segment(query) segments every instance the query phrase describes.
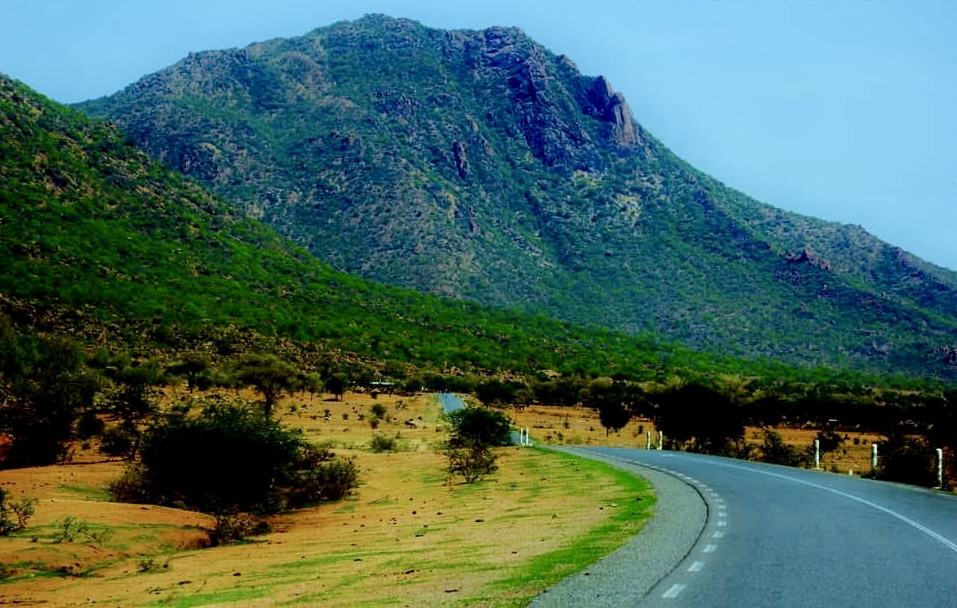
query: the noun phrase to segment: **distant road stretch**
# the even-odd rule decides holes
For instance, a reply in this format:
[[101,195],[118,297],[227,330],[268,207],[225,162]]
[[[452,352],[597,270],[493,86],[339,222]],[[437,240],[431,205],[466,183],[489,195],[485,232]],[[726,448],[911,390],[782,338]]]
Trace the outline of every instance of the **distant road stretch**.
[[[643,589],[626,604],[639,606],[708,607],[957,607],[957,497],[940,492],[813,471],[677,452],[607,448],[583,448],[569,451],[618,463],[632,470],[635,463],[669,473],[694,487],[707,504],[707,515],[702,531],[684,559],[649,590]],[[584,596],[574,600],[583,605],[602,603]],[[657,547],[644,545],[641,552],[654,552]],[[627,575],[622,581],[605,583],[628,585]],[[663,500],[657,509],[670,508]]]

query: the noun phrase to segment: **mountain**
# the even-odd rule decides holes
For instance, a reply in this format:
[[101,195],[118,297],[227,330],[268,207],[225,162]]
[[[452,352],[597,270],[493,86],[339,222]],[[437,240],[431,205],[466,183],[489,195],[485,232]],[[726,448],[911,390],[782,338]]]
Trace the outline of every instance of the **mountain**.
[[788,213],[755,201],[684,163],[637,123],[625,99],[602,77],[582,76],[569,58],[553,54],[516,29],[493,28],[482,31],[439,31],[411,21],[374,15],[318,29],[298,38],[272,40],[240,49],[197,53],[110,96],[79,105],[83,112],[115,122],[147,153],[203,183],[243,213],[262,220],[336,268],[369,279],[419,290],[634,333],[649,333],[705,351],[867,371],[957,377],[957,273],[930,265],[860,229]]
[[96,349],[128,349],[141,358],[154,351],[203,349],[224,356],[248,350],[267,349],[291,353],[307,367],[325,361],[360,361],[395,371],[411,364],[420,370],[498,371],[533,375],[545,370],[594,375],[614,373],[641,379],[683,371],[703,373],[734,372],[787,376],[791,370],[701,355],[620,333],[580,328],[541,317],[532,317],[371,283],[337,271],[259,222],[244,216],[191,180],[145,155],[118,128],[46,99],[24,85],[0,74],[0,269],[0,331],[8,320],[29,331],[68,334]]

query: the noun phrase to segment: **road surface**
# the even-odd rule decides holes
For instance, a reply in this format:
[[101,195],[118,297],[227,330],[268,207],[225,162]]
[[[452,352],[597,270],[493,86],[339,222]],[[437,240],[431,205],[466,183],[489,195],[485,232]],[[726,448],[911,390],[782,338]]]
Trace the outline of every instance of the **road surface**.
[[[533,603],[537,606],[801,607],[816,606],[957,607],[957,497],[937,491],[799,469],[677,452],[612,448],[578,448],[567,451],[604,460],[649,477],[660,494],[656,518],[628,547],[543,594]],[[704,514],[685,516],[680,512],[697,509]],[[676,485],[692,492],[681,495]]]

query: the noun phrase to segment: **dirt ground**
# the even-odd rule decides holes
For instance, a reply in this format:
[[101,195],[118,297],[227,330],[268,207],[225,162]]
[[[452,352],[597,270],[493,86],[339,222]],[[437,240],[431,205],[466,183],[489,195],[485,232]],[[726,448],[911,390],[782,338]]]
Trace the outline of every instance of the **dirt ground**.
[[[556,455],[518,447],[502,448],[499,471],[479,484],[447,483],[442,454],[435,447],[445,436],[436,399],[427,395],[410,398],[348,394],[342,402],[301,395],[283,400],[277,410],[285,422],[304,428],[311,440],[328,442],[338,454],[357,458],[363,483],[350,498],[274,518],[272,532],[238,545],[201,550],[210,517],[169,508],[110,503],[104,487],[123,470],[123,463],[103,459],[90,450],[78,450],[72,464],[0,472],[0,484],[15,498],[36,498],[36,513],[26,530],[0,540],[0,604],[97,605],[119,606],[292,605],[353,606],[376,605],[442,605],[499,606],[520,604],[541,590],[531,583],[516,591],[500,584],[514,568],[532,563],[603,524],[618,507],[614,484],[601,483],[578,466],[556,466]],[[367,448],[374,433],[397,438],[402,451],[376,454]],[[387,407],[387,420],[373,430],[365,416],[375,402]],[[582,420],[569,425],[590,436],[587,412],[581,412]],[[533,441],[544,435],[545,428],[532,430]],[[518,416],[520,421],[535,413],[527,410]]]
[[[239,545],[201,550],[211,518],[201,514],[169,508],[107,502],[106,485],[122,473],[123,465],[78,447],[72,464],[0,472],[0,484],[15,499],[27,496],[38,501],[28,529],[0,541],[0,604],[97,605],[121,606],[286,605],[358,606],[369,605],[515,605],[541,590],[531,585],[520,594],[496,584],[518,565],[530,563],[608,521],[614,493],[578,467],[556,466],[554,455],[518,447],[501,449],[500,470],[480,484],[447,483],[442,454],[435,448],[446,435],[435,396],[402,397],[349,394],[341,402],[303,394],[283,399],[276,410],[285,423],[302,427],[312,441],[328,443],[338,454],[357,458],[363,485],[348,499],[273,518],[273,532]],[[657,432],[650,420],[635,419],[619,432],[607,435],[593,409],[534,406],[508,412],[518,426],[530,428],[532,441],[539,444],[644,446]],[[872,435],[848,435],[843,451],[825,457],[824,469],[858,474],[869,469]],[[375,454],[368,449],[374,433],[397,439],[401,451]],[[803,447],[813,442],[814,430],[778,429],[787,442]],[[387,407],[386,420],[373,430],[367,414],[374,403]],[[759,444],[760,429],[748,428],[746,439]],[[167,395],[172,401],[184,397],[181,391]]]

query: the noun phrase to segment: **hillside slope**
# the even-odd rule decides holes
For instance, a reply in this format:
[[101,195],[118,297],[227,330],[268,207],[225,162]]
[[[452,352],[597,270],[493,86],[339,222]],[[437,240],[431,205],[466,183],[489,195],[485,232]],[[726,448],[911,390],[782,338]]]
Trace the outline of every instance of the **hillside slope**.
[[954,375],[953,347],[957,346],[957,274],[921,261],[854,228],[796,216],[754,201],[684,164],[636,122],[626,102],[604,78],[583,76],[567,57],[557,57],[515,29],[493,28],[483,31],[439,31],[411,21],[371,16],[318,29],[300,38],[274,40],[240,49],[197,53],[113,96],[80,105],[85,112],[115,121],[147,152],[202,182],[243,211],[266,222],[339,269],[378,281],[630,332],[648,332],[701,349],[746,356],[770,356],[793,364],[842,366],[867,371]]
[[678,349],[607,331],[584,330],[541,317],[530,317],[375,284],[336,271],[265,226],[236,212],[192,181],[149,158],[113,126],[52,102],[0,73],[0,268],[0,312],[25,328],[69,334],[97,346],[112,348],[121,342],[138,353],[150,348],[214,348],[224,355],[261,346],[260,337],[308,345],[314,357],[360,356],[369,362],[411,364],[420,369],[535,372],[545,369],[594,374],[625,373],[639,378],[680,369],[740,370],[742,362],[703,357]]

